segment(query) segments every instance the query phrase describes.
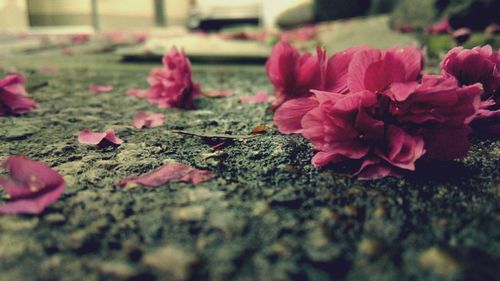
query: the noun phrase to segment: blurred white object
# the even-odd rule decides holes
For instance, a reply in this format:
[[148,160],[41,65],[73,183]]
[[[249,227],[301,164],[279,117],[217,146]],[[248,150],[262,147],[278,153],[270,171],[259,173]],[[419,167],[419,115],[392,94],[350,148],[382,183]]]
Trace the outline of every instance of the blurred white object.
[[280,26],[293,26],[307,23],[312,21],[314,17],[314,12],[313,10],[314,0],[264,0],[263,3],[262,19],[263,25],[266,29],[271,30],[276,29]]

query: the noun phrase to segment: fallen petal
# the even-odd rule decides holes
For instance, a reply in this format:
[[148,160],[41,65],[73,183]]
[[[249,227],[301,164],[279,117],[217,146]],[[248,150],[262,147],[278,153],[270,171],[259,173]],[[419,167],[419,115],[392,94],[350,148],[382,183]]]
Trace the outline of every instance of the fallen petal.
[[130,89],[128,90],[127,91],[127,95],[132,96],[139,98],[146,98],[148,94],[148,90],[140,89]]
[[0,214],[40,214],[49,205],[58,199],[64,190],[65,184],[62,176],[45,164],[18,156],[11,156],[4,161],[3,166],[9,173],[9,177],[0,176],[0,184],[11,199],[5,204],[0,206]]
[[26,82],[26,78],[22,75],[18,73],[12,73],[0,79],[0,116],[14,115],[18,115],[26,113],[38,107],[38,105],[29,96],[26,92],[24,85]]
[[134,123],[134,127],[139,129],[144,128],[148,128],[157,127],[163,125],[165,118],[164,114],[159,113],[155,113],[145,112],[140,111],[135,115],[133,123]]
[[90,92],[96,94],[94,93],[105,92],[109,92],[113,90],[113,87],[111,86],[90,86],[88,90]]
[[103,147],[111,145],[120,145],[124,141],[117,137],[112,129],[109,129],[104,132],[92,132],[88,129],[84,129],[86,130],[81,131],[78,137],[79,144],[91,145],[95,145]]
[[247,96],[243,97],[240,98],[240,103],[263,103],[268,102],[270,98],[267,94],[266,91],[258,91],[255,95],[251,96]]
[[60,70],[56,67],[48,66],[43,66],[38,68],[38,71],[42,73],[55,73],[59,71]]
[[215,176],[210,171],[204,170],[195,169],[180,163],[171,163],[163,166],[151,172],[135,177],[126,178],[118,183],[118,186],[124,186],[128,184],[135,184],[153,187],[157,187],[170,182],[190,182],[196,185],[210,180]]

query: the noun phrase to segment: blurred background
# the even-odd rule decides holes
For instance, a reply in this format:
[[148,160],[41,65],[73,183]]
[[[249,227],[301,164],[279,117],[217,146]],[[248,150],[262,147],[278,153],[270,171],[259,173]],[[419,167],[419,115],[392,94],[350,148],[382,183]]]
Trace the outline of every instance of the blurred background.
[[392,13],[392,22],[397,25],[410,24],[417,28],[422,28],[438,20],[444,15],[448,16],[454,28],[467,27],[482,30],[492,23],[499,23],[500,15],[500,1],[494,0],[422,0],[416,1],[404,0],[263,0],[0,0],[0,31],[25,31],[35,27],[58,26],[84,26],[99,30],[140,29],[174,25],[195,27],[222,27],[228,24],[241,23],[255,23],[266,28],[287,27],[308,23],[377,14]]
[[[162,54],[174,44],[184,48],[191,57],[265,58],[276,41],[281,40],[290,41],[302,49],[313,49],[318,45],[323,45],[328,51],[335,51],[355,45],[363,44],[381,48],[407,44],[418,44],[426,47],[430,55],[438,56],[455,45],[478,45],[489,44],[499,48],[500,0],[277,0],[0,0],[0,33],[5,34],[0,39],[6,41],[6,34],[46,35],[42,38],[45,50],[52,43],[61,47],[61,42],[46,36],[51,34],[82,35],[104,35],[116,45],[128,45],[117,51],[125,57],[143,57]],[[132,48],[130,40],[123,40],[124,33],[134,33],[135,43],[143,44]],[[72,37],[73,43],[85,43],[94,37]],[[109,51],[116,48],[102,48]],[[34,49],[26,43],[28,49]]]

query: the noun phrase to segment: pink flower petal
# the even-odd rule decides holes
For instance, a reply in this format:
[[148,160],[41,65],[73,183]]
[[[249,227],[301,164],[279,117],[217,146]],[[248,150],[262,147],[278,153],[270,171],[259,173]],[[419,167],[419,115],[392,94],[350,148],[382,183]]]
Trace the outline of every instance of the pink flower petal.
[[113,90],[113,87],[111,86],[91,86],[88,88],[88,92],[96,94],[95,93],[105,92],[109,92]]
[[255,95],[251,96],[249,96],[241,97],[239,101],[241,102],[239,103],[264,103],[269,102],[270,98],[267,94],[267,92],[265,91],[258,91]]
[[445,17],[442,21],[436,23],[427,28],[426,31],[431,33],[434,34],[438,34],[449,33],[451,30],[451,26],[450,26],[448,18]]
[[398,61],[399,60],[404,66],[404,73],[405,75],[404,80],[405,82],[409,81],[413,81],[417,79],[420,75],[423,68],[424,60],[424,56],[422,50],[418,48],[410,46],[406,46],[402,48],[392,48],[386,51],[386,53],[392,53]]
[[43,66],[38,68],[38,71],[42,73],[55,73],[59,71],[60,70],[56,67],[48,66]]
[[415,169],[415,162],[425,154],[424,141],[421,136],[412,136],[396,126],[388,126],[387,131],[386,151],[378,150],[376,151],[376,155],[385,160],[392,165],[399,168],[414,171]]
[[374,180],[386,177],[387,176],[400,177],[399,173],[398,173],[392,168],[388,166],[383,163],[378,159],[373,159],[369,158],[369,159],[364,160],[359,170],[355,174],[359,180]]
[[325,72],[325,78],[323,89],[330,92],[341,93],[346,93],[348,90],[348,69],[354,55],[358,52],[367,49],[367,47],[362,46],[358,47],[355,47],[344,50],[335,54],[329,59],[327,63],[326,68],[323,72]]
[[385,53],[376,49],[361,51],[355,54],[349,67],[349,77],[348,82],[350,91],[355,92],[366,90],[375,92],[385,90],[391,83],[404,81],[405,73],[404,65],[394,54],[389,52]]
[[361,50],[355,53],[349,66],[348,75],[348,83],[350,91],[356,92],[362,90],[377,91],[381,92],[387,89],[393,83],[415,81],[419,76],[423,66],[423,57],[422,53],[419,49],[412,47],[405,47],[403,48],[395,48],[384,51],[376,49]]
[[72,42],[76,44],[82,44],[86,43],[90,40],[90,36],[89,34],[85,34],[81,33],[82,34],[74,34],[69,37],[71,41]]
[[176,182],[180,181],[185,182],[190,182],[196,185],[210,180],[215,176],[209,171],[195,169],[180,163],[170,163],[172,164],[167,164],[154,171],[135,177],[126,178],[118,183],[118,186],[124,186],[128,184],[136,184],[148,186],[153,187],[157,187],[170,182]]
[[21,74],[17,73],[11,73],[5,77],[0,80],[0,116],[15,115],[23,114],[28,112],[38,107],[38,105],[29,97],[24,88],[22,84],[26,83],[26,79]]
[[88,129],[84,129],[86,130],[81,131],[78,137],[79,143],[87,145],[107,146],[112,145],[120,145],[124,141],[117,137],[112,129],[109,129],[104,132],[92,132]]
[[319,105],[319,104],[315,99],[309,98],[299,98],[290,100],[282,104],[275,112],[274,119],[274,123],[277,127],[280,132],[284,134],[300,133],[302,129],[301,121],[305,114]]
[[309,53],[300,54],[298,50],[291,45],[283,41],[279,41],[273,48],[266,65],[267,74],[269,79],[274,86],[279,95],[277,99],[273,102],[273,109],[277,108],[285,101],[289,99],[306,97],[311,96],[310,89],[320,89],[322,81],[322,70],[326,55],[323,49],[317,49],[318,56],[314,56]]
[[346,158],[335,151],[329,151],[323,152],[325,151],[320,151],[315,154],[311,160],[311,164],[312,163],[314,167],[323,167],[329,164],[333,164],[338,163],[346,159]]
[[140,89],[128,89],[127,91],[127,95],[132,96],[139,98],[146,98],[148,94],[148,90]]
[[43,163],[27,159],[23,157],[15,156],[11,156],[6,159],[3,165],[8,171],[10,175],[9,177],[0,176],[0,184],[4,189],[6,193],[10,195],[10,200],[5,204],[0,207],[0,214],[39,214],[43,212],[46,207],[58,199],[64,190],[65,185],[62,176]]
[[155,113],[145,112],[140,111],[135,115],[133,123],[134,123],[134,127],[138,128],[139,129],[144,128],[148,128],[157,127],[163,125],[165,118],[164,114],[159,113]]
[[61,49],[63,54],[63,55],[68,56],[72,56],[76,53],[71,49],[67,48],[63,48]]

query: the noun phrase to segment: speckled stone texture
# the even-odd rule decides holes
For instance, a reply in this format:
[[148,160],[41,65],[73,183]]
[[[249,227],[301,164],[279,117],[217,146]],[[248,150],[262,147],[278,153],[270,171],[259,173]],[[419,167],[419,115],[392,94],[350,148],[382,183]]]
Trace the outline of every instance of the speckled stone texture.
[[[159,109],[143,100],[125,96],[128,88],[146,88],[145,79],[153,64],[121,64],[118,57],[108,54],[61,57],[59,53],[50,51],[41,54],[17,55],[4,60],[5,69],[16,67],[28,76],[31,92],[41,108],[22,117],[0,119],[0,156],[19,154],[48,163],[63,175],[68,186],[62,197],[40,216],[0,217],[0,280],[499,280],[500,242],[499,213],[500,179],[500,140],[475,139],[469,156],[462,161],[439,163],[419,163],[418,172],[404,178],[359,182],[346,173],[345,167],[334,167],[318,170],[310,165],[311,147],[301,136],[281,136],[272,126],[272,115],[265,104],[239,104],[239,97],[271,89],[262,66],[214,65],[194,66],[194,78],[205,89],[231,89],[235,95],[225,98],[201,97],[197,102],[198,110]],[[196,186],[184,183],[174,183],[155,188],[137,187],[119,188],[115,184],[125,177],[144,173],[172,160],[216,173],[213,181]],[[95,130],[112,129],[126,142],[118,147],[99,148],[77,144],[77,133],[84,128]],[[132,125],[133,115],[140,110],[165,113],[166,119],[164,126],[137,131]],[[268,131],[249,139],[223,139],[177,134],[170,131],[181,130],[202,134],[228,134],[251,135],[252,129],[259,124],[269,125]],[[91,85],[113,85],[113,92],[92,94],[86,90]],[[60,67],[58,73],[39,73],[34,70],[43,65]],[[210,146],[225,141],[217,150]],[[7,199],[0,193],[0,203]]]

